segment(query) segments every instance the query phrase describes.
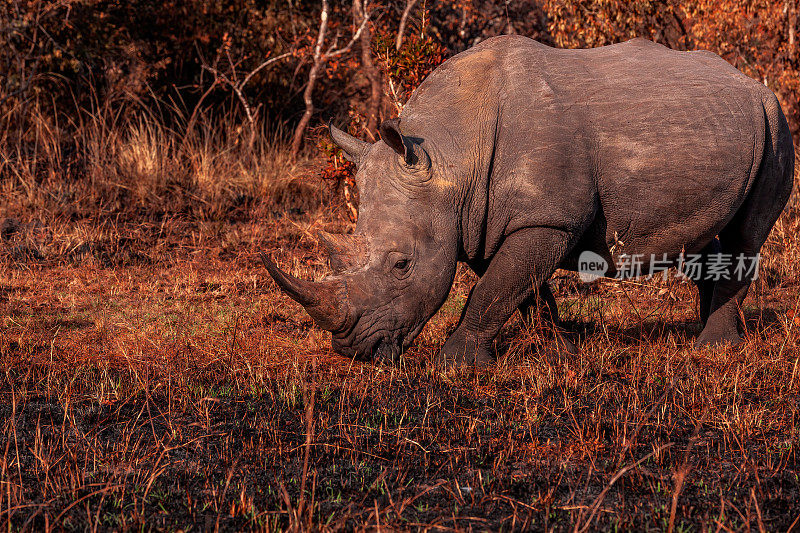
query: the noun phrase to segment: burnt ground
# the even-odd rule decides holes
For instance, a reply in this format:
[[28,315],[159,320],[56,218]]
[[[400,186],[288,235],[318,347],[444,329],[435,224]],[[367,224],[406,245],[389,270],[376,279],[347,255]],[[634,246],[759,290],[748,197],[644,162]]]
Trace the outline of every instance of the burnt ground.
[[775,252],[745,306],[750,332],[743,347],[724,350],[696,350],[691,344],[698,331],[691,286],[675,281],[599,282],[588,286],[561,272],[554,285],[569,332],[581,350],[574,356],[550,348],[552,333],[512,319],[497,342],[498,363],[483,371],[441,372],[428,363],[456,323],[473,277],[462,269],[448,301],[403,359],[397,363],[353,361],[331,353],[327,334],[317,329],[299,306],[278,292],[258,263],[256,251],[268,249],[294,273],[313,278],[325,269],[312,236],[317,227],[338,228],[300,215],[275,221],[220,225],[206,241],[157,239],[86,243],[82,254],[29,237],[25,242],[40,253],[12,254],[23,241],[8,239],[0,275],[0,361],[4,377],[0,386],[0,520],[14,529],[270,530],[274,529],[577,530],[786,530],[799,525],[800,489],[798,452],[799,326],[797,281],[780,268],[793,268]]

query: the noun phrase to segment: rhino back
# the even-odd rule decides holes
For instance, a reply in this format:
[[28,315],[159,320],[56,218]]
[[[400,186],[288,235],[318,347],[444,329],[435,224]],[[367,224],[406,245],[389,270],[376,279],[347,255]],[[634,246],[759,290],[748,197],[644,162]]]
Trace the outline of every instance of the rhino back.
[[623,242],[636,253],[677,252],[684,246],[690,249],[704,244],[727,224],[742,204],[756,176],[764,147],[765,124],[762,100],[766,89],[710,52],[677,52],[645,40],[636,40],[600,49],[564,52],[564,62],[554,61],[563,65],[573,57],[583,59],[586,77],[575,76],[575,71],[552,68],[551,82],[580,108],[596,153],[594,160],[599,201],[605,218],[607,243]]
[[546,225],[580,233],[599,223],[605,247],[625,241],[628,253],[675,252],[712,237],[727,223],[744,200],[756,174],[763,149],[765,129],[762,101],[766,89],[709,52],[677,52],[640,38],[612,46],[582,50],[554,49],[520,36],[495,37],[447,61],[422,83],[401,113],[405,133],[419,136],[451,172],[446,180],[463,197],[464,239],[468,253],[490,256],[504,236],[522,227]]

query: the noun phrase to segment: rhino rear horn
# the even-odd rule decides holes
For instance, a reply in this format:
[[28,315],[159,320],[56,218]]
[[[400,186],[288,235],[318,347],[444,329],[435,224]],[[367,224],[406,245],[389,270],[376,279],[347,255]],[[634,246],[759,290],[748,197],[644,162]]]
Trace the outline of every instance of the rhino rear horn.
[[430,167],[430,160],[427,153],[418,142],[411,138],[403,135],[400,131],[400,118],[395,118],[383,121],[379,127],[381,138],[386,144],[402,157],[406,165],[412,168],[419,169],[426,169]]
[[328,254],[332,270],[336,273],[340,273],[350,269],[362,266],[366,263],[367,257],[367,242],[365,237],[359,234],[351,235],[331,234],[321,230],[317,232],[319,239]]
[[363,156],[370,144],[355,137],[337,128],[330,122],[328,126],[332,139],[337,146],[343,150],[346,159],[352,162],[358,166]]
[[328,331],[336,331],[344,327],[347,319],[347,311],[348,305],[344,283],[340,280],[333,278],[317,282],[305,281],[286,273],[275,264],[267,254],[260,254],[262,262],[278,286],[289,296],[303,306],[319,327]]

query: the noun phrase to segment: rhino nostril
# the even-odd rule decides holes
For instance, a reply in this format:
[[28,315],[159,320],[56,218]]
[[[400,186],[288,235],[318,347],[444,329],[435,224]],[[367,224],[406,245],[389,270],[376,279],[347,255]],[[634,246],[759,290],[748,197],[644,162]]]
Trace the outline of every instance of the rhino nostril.
[[334,352],[342,356],[349,357],[353,357],[357,353],[355,349],[351,346],[349,346],[338,340],[334,338],[331,343],[332,348]]

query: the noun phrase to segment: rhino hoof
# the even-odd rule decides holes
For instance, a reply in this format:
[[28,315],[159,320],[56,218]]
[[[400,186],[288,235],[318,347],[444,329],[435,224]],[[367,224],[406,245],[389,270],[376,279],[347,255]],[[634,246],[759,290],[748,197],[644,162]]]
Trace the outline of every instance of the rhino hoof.
[[488,349],[474,342],[459,342],[454,336],[447,340],[435,359],[436,366],[440,368],[451,368],[469,366],[482,367],[494,362],[494,359]]
[[734,347],[742,343],[743,339],[738,332],[729,332],[721,333],[704,330],[694,343],[694,348],[714,348],[726,346],[727,347]]
[[578,355],[579,351],[578,347],[569,339],[563,335],[559,335],[554,339],[553,343],[557,350],[561,353],[565,355],[573,356]]

